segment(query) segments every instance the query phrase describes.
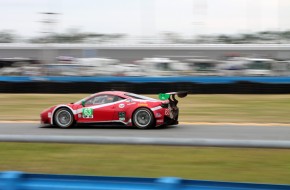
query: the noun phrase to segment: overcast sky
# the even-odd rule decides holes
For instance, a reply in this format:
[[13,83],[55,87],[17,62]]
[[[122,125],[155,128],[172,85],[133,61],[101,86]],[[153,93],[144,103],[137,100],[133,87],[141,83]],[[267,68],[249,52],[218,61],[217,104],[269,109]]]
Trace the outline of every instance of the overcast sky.
[[52,12],[60,14],[53,17],[58,21],[56,25],[49,28],[57,32],[63,32],[70,28],[77,28],[84,32],[107,33],[124,33],[132,35],[156,35],[165,32],[174,32],[182,35],[189,36],[197,34],[219,34],[224,33],[228,34],[260,31],[269,30],[285,30],[290,29],[290,0],[0,0],[0,30],[13,30],[18,34],[28,36],[39,35],[43,30],[48,30],[41,21],[46,18],[41,12]]

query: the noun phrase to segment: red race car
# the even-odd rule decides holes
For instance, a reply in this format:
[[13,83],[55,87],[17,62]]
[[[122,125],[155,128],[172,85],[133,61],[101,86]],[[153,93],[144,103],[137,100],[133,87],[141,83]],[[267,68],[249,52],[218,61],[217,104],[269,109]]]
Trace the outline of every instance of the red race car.
[[73,126],[76,124],[117,123],[129,126],[134,126],[143,129],[165,125],[173,125],[178,124],[179,109],[177,106],[178,102],[176,99],[176,95],[181,98],[186,97],[188,92],[172,92],[159,94],[159,100],[144,96],[122,91],[105,91],[103,92],[96,93],[74,103],[57,105],[51,107],[43,111],[40,115],[42,124],[47,124],[57,126],[63,128],[68,128]]

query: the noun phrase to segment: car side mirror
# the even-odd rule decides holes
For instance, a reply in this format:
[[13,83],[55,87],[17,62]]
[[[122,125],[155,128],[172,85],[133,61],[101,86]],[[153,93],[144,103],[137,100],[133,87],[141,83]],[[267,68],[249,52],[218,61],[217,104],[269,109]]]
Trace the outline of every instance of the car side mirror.
[[85,101],[84,99],[81,103],[82,106],[85,107]]

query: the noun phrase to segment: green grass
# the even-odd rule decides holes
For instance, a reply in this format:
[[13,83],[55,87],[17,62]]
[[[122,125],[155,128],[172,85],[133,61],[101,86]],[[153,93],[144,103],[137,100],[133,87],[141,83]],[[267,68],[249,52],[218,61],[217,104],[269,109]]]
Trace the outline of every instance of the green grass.
[[290,150],[272,149],[244,149],[222,148],[209,148],[166,146],[154,146],[91,145],[58,144],[24,143],[2,143],[0,145],[1,152],[0,165],[0,171],[14,170],[37,173],[77,174],[88,175],[123,176],[155,177],[168,176],[177,176],[182,178],[208,180],[236,181],[266,183],[271,183],[290,184]]
[[[189,96],[179,101],[180,113],[180,122],[234,122],[241,123],[245,122],[266,123],[290,123],[289,110],[290,112],[290,95],[189,95]],[[76,101],[88,95],[89,94],[0,94],[0,120],[39,120],[39,113],[46,108],[52,105],[63,103],[67,103]],[[149,96],[157,98],[157,95],[151,95]]]

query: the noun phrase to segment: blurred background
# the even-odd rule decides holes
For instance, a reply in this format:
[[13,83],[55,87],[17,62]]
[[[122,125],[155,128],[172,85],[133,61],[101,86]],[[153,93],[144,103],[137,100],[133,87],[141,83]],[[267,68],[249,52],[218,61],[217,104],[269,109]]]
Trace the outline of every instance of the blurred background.
[[104,1],[94,0],[71,1],[67,0],[1,0],[0,5],[0,75],[5,76],[116,76],[248,76],[290,76],[290,19],[290,1],[282,0],[253,1],[249,0],[185,0],[181,1],[175,0],[125,0],[121,1],[111,0]]
[[[54,134],[72,136],[85,135],[84,130],[94,136],[106,136],[143,137],[184,137],[180,131],[192,137],[222,138],[225,134],[227,139],[251,139],[289,140],[290,64],[290,0],[285,0],[0,0],[0,122],[1,134],[37,135],[45,133],[50,136]],[[208,180],[241,181],[290,184],[290,149],[241,149],[193,147],[97,145],[86,145],[47,143],[1,143],[0,171],[11,170],[42,173],[61,173],[99,175],[146,176],[150,177],[169,176]],[[39,114],[42,110],[55,104],[76,101],[93,93],[111,89],[151,95],[155,99],[160,92],[188,91],[189,96],[180,101],[180,122],[196,122],[197,126],[183,125],[176,127],[145,131],[108,127],[78,128],[61,131],[57,128],[39,128]],[[200,125],[205,122],[220,123],[231,123],[227,126]],[[258,126],[254,128],[251,123],[262,123],[275,127]],[[243,125],[235,127],[232,123],[249,123],[250,127]],[[288,125],[280,128],[278,123]],[[207,128],[204,133],[209,135],[200,135]],[[192,133],[187,130],[193,128]]]

